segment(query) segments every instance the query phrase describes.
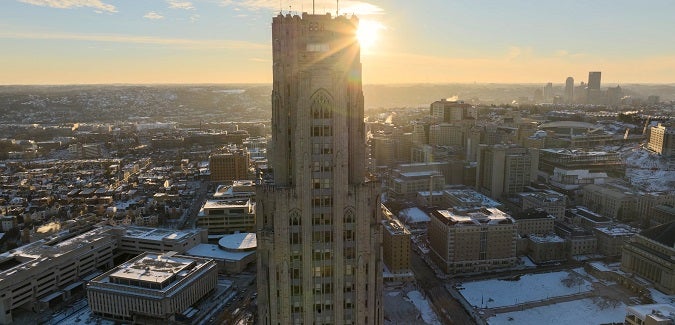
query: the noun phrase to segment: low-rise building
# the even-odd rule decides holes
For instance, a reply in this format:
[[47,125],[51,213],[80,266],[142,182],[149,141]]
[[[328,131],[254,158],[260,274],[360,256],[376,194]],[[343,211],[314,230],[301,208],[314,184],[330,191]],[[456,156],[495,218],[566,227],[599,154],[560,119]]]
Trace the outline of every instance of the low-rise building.
[[236,180],[231,183],[233,184],[225,185],[219,185],[213,195],[213,199],[245,199],[255,197],[255,182],[251,180]]
[[675,261],[672,256],[675,256],[675,222],[658,226],[645,230],[630,239],[623,248],[622,254],[621,267],[622,271],[633,273],[652,282],[656,288],[670,295],[675,294]]
[[675,306],[668,304],[652,304],[648,305],[644,305],[626,306],[626,315],[624,324],[629,325],[670,325],[675,323]]
[[232,199],[230,200],[207,200],[198,213],[196,224],[197,227],[207,229],[210,237],[219,238],[219,235],[241,232],[255,232],[255,203],[250,199]]
[[388,219],[382,221],[383,226],[382,253],[383,260],[388,272],[389,278],[398,280],[403,275],[408,278],[412,276],[410,268],[410,253],[411,247],[410,231],[404,227],[402,223],[396,219]]
[[442,191],[443,199],[443,204],[447,207],[456,208],[475,208],[479,207],[494,208],[498,208],[502,207],[502,204],[472,189],[466,188],[454,188]]
[[426,233],[431,219],[428,213],[424,211],[417,207],[411,207],[404,209],[400,210],[398,214],[398,219],[402,221],[412,233]]
[[634,218],[637,202],[635,193],[628,188],[619,188],[608,184],[600,185],[591,184],[584,187],[582,191],[583,193],[583,205],[588,207],[594,211],[611,218],[626,219]]
[[239,234],[224,235],[219,239],[218,244],[199,244],[187,251],[186,255],[194,256],[212,259],[216,262],[220,271],[225,273],[234,274],[242,272],[248,267],[254,264],[256,260],[256,253],[257,241],[255,233],[237,233]]
[[568,250],[566,241],[562,238],[554,234],[542,235],[536,235],[532,234],[527,237],[528,243],[528,255],[533,262],[539,264],[549,262],[562,261],[566,259]]
[[566,201],[566,196],[560,193],[550,190],[543,190],[545,191],[523,192],[516,194],[520,197],[521,205],[521,210],[523,211],[534,208],[540,208],[557,218],[563,218],[565,213]]
[[113,266],[113,250],[117,247],[117,243],[108,227],[103,227],[75,236],[64,234],[37,241],[0,255],[0,323],[7,324],[12,322],[12,311],[18,308],[41,310],[53,304],[61,301],[77,288],[81,288],[83,283],[81,279],[85,276],[101,269],[106,269]]
[[597,238],[591,231],[572,224],[560,222],[555,222],[555,231],[557,235],[565,239],[568,243],[568,253],[572,256],[597,254]]
[[514,218],[496,208],[481,208],[470,211],[437,210],[432,213],[431,220],[428,232],[432,259],[446,272],[452,274],[487,271],[487,270],[514,266],[516,261],[516,247],[517,231]]
[[443,164],[437,163],[416,163],[414,164],[403,164],[392,170],[388,182],[388,194],[394,198],[406,198],[411,199],[415,198],[418,192],[423,191],[441,191],[445,185],[445,177],[441,171]]
[[207,232],[203,229],[188,229],[182,230],[129,226],[131,227],[113,227],[112,232],[118,243],[119,250],[124,253],[135,254],[139,254],[145,252],[163,252],[174,251],[181,254],[199,244],[207,242]]
[[650,224],[655,226],[657,225],[669,223],[675,221],[675,205],[662,204],[664,205],[659,205],[652,207],[650,214],[649,212],[650,218]]
[[514,215],[513,217],[516,223],[516,227],[520,236],[524,236],[534,234],[542,235],[551,234],[554,232],[554,225],[555,217],[548,212],[542,209],[530,209]]
[[627,240],[637,234],[638,230],[629,226],[621,224],[603,227],[597,227],[593,229],[594,233],[596,234],[598,246],[598,253],[608,256],[620,256],[622,251],[622,247]]
[[209,259],[177,255],[173,252],[163,254],[145,253],[140,255],[91,280],[87,286],[87,296],[90,308],[93,314],[105,318],[124,322],[145,323],[153,321],[174,321],[177,316],[215,289],[217,282],[217,268],[215,262]]
[[582,206],[578,206],[573,208],[568,209],[565,214],[565,221],[589,230],[598,227],[602,227],[609,226],[613,223],[611,219],[594,212]]

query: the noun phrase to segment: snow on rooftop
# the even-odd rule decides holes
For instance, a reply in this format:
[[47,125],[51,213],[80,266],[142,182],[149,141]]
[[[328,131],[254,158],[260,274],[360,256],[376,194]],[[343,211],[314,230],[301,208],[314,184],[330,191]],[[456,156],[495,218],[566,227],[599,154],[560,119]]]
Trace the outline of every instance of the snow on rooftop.
[[599,227],[595,227],[595,229],[601,232],[611,236],[632,236],[640,232],[636,229],[626,225],[617,225],[615,226]]
[[433,170],[431,171],[425,171],[407,172],[403,172],[399,174],[403,176],[406,177],[416,178],[414,177],[424,177],[437,176],[441,174],[437,171]]
[[591,267],[599,271],[604,272],[608,272],[612,271],[611,269],[607,267],[604,263],[595,261],[587,263],[591,266]]
[[189,236],[195,232],[194,230],[181,230],[158,228],[134,227],[127,227],[124,237],[143,239],[159,241],[166,239],[175,240],[184,238]]
[[565,241],[564,239],[558,236],[553,234],[549,234],[549,235],[540,236],[536,235],[529,235],[530,240],[537,243],[556,242],[560,243]]
[[237,199],[235,200],[207,200],[202,208],[203,209],[216,209],[220,208],[241,207],[247,207],[252,203],[247,199]]
[[417,207],[405,209],[399,212],[399,218],[408,224],[413,223],[429,222],[430,218],[427,214]]
[[495,208],[484,208],[476,210],[473,209],[465,211],[457,210],[437,210],[437,212],[447,219],[455,223],[460,224],[479,225],[487,223],[488,224],[498,224],[504,221],[509,221],[512,223],[516,223],[507,213]]
[[649,288],[652,300],[657,303],[668,304],[675,304],[675,295],[668,295],[654,288]]
[[255,253],[255,251],[227,251],[214,244],[199,244],[187,251],[185,254],[188,255],[200,257],[209,258],[216,260],[222,260],[237,261],[242,260],[248,256]]
[[449,195],[455,198],[459,201],[467,205],[472,205],[488,207],[497,207],[501,206],[501,204],[490,198],[484,195],[473,190],[465,189],[458,189],[454,190],[445,190],[444,192]]
[[463,284],[464,289],[459,291],[472,306],[492,308],[513,305],[550,298],[575,294],[591,290],[591,284],[583,279],[581,285],[575,285],[570,287],[564,286],[562,280],[571,276],[571,272],[565,271],[556,272],[539,274],[528,274],[521,276],[518,280],[512,281],[494,279],[472,282],[467,282]]
[[654,315],[662,319],[667,320],[664,316],[671,315],[675,315],[675,306],[670,304],[650,304],[648,305],[642,305],[628,306],[626,309],[627,314],[632,314],[643,320],[645,319],[647,315]]
[[218,241],[218,245],[224,249],[233,250],[248,250],[255,249],[257,246],[256,233],[236,233],[238,234],[225,235]]
[[169,254],[160,255],[151,253],[147,253],[145,257],[139,259],[131,263],[124,264],[118,267],[119,268],[108,275],[112,278],[137,280],[145,282],[163,282],[170,279],[175,275],[190,267],[194,261],[184,258],[176,257]]

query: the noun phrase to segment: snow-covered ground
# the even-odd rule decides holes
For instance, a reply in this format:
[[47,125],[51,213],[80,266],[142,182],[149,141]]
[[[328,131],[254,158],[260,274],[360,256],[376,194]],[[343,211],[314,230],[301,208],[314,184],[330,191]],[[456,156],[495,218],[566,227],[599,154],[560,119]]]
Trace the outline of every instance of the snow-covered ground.
[[520,263],[518,263],[525,267],[536,267],[536,264],[533,263],[529,257],[525,256],[521,256],[520,258],[519,256]]
[[542,324],[544,321],[547,325],[562,324],[592,324],[615,323],[623,323],[626,312],[626,307],[623,303],[617,302],[612,302],[599,298],[595,299],[590,298],[560,303],[519,311],[500,314],[492,317],[487,320],[490,325],[508,324],[510,325],[517,324],[521,325],[526,324]]
[[675,305],[675,295],[667,295],[656,289],[652,288],[648,289],[650,290],[651,296],[655,303],[670,304],[671,304]]
[[411,291],[406,294],[409,300],[413,303],[420,313],[422,318],[425,323],[433,325],[437,324],[440,325],[440,323],[437,316],[431,308],[428,301],[425,299],[419,291]]
[[565,271],[559,272],[536,274],[529,274],[521,276],[519,280],[515,281],[510,281],[494,279],[465,283],[461,286],[465,287],[460,292],[471,305],[484,308],[491,308],[515,305],[527,302],[543,300],[555,297],[571,295],[592,290],[591,284],[574,273],[578,278],[578,284],[567,286],[563,283],[563,279],[570,277],[571,272]]
[[413,283],[390,282],[385,284],[383,298],[385,324],[390,325],[398,324],[415,325],[440,325],[437,315],[431,308],[430,303],[417,288]]
[[675,170],[668,170],[668,162],[662,157],[656,154],[650,152],[645,149],[632,149],[621,153],[622,157],[625,161],[626,165],[626,176],[632,184],[641,190],[650,192],[663,191],[671,191],[675,186]]

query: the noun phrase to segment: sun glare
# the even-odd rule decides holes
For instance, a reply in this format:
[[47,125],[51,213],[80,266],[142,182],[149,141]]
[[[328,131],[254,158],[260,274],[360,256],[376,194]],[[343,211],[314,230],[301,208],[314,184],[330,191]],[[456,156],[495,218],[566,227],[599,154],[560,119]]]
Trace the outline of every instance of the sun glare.
[[359,20],[359,26],[357,32],[357,37],[359,42],[362,49],[367,51],[373,49],[377,43],[380,30],[384,29],[384,26],[380,23],[375,21],[365,20]]

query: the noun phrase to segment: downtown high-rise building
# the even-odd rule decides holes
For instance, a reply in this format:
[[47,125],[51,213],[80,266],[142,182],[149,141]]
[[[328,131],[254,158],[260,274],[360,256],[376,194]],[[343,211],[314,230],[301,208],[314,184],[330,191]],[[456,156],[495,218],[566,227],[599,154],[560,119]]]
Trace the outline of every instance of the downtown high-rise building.
[[588,89],[591,90],[600,90],[601,88],[601,72],[597,71],[593,72],[589,72],[588,83]]
[[601,87],[601,72],[596,71],[594,72],[589,72],[588,82],[587,89],[587,95],[586,102],[590,104],[602,104],[603,102]]
[[566,104],[570,104],[574,103],[574,78],[569,76],[566,80],[565,85],[565,102]]
[[279,15],[273,18],[272,28],[273,56],[272,129],[270,165],[273,171],[273,182],[258,186],[256,220],[257,226],[258,310],[259,324],[381,324],[383,320],[381,301],[382,289],[381,230],[379,202],[380,183],[367,180],[366,169],[364,109],[361,75],[360,46],[355,36],[359,22],[356,17],[305,14],[301,16]]

